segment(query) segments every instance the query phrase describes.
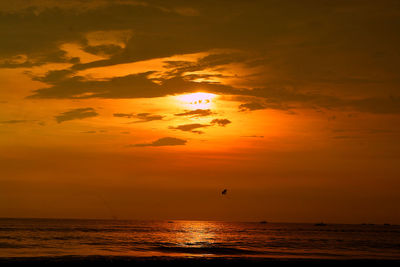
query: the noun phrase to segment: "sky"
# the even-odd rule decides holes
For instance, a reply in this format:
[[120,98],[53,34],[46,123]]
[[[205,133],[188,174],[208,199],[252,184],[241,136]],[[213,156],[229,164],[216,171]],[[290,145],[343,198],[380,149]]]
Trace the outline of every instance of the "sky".
[[[0,217],[142,219],[166,219],[249,221],[358,223],[400,223],[400,2],[396,1],[326,1],[322,0],[214,1],[152,1],[16,0],[0,1]],[[227,188],[226,196],[220,193]]]

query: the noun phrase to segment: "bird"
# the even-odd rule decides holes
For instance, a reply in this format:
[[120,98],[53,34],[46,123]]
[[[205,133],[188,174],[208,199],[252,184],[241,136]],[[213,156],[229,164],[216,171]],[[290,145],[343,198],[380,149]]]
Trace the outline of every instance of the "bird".
[[227,193],[227,189],[224,189],[221,193],[222,195],[226,195]]

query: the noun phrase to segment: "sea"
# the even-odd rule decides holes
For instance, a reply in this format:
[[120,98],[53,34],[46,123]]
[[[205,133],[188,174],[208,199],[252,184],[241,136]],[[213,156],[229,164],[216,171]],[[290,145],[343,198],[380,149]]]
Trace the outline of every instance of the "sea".
[[400,259],[400,226],[392,225],[378,225],[364,224],[360,225],[287,223],[251,222],[193,221],[176,220],[172,221],[93,220],[63,219],[0,219],[0,258],[23,257],[91,256],[95,255],[108,256],[155,257],[159,256],[166,257],[233,257],[325,259]]

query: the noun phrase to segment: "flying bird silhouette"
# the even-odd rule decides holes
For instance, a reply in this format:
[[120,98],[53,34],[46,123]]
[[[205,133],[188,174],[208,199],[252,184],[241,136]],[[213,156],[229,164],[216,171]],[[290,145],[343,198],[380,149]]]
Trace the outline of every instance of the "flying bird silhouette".
[[221,193],[222,195],[226,195],[227,193],[227,189],[224,189]]

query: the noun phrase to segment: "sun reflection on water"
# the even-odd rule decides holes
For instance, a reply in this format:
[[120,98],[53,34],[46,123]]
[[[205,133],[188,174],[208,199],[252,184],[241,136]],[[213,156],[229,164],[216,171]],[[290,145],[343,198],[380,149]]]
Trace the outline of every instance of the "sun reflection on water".
[[215,224],[211,222],[191,221],[179,221],[173,223],[172,227],[176,230],[174,243],[178,246],[187,247],[206,247],[210,246],[215,243],[216,239],[216,231],[219,227]]

